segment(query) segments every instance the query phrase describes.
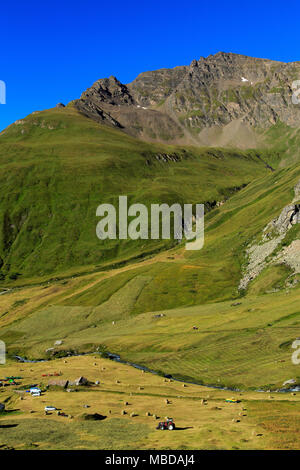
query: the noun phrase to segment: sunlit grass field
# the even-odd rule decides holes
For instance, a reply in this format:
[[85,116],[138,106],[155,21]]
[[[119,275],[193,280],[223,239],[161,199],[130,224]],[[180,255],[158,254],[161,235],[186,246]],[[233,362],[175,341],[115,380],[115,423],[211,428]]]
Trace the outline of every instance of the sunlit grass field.
[[[299,447],[300,402],[297,395],[275,393],[271,394],[250,392],[233,394],[240,402],[233,404],[224,402],[234,393],[199,386],[181,383],[148,373],[144,373],[131,367],[92,355],[81,357],[75,357],[36,364],[26,364],[9,361],[6,366],[0,366],[1,375],[17,375],[22,377],[17,385],[0,389],[0,401],[6,403],[6,412],[0,415],[0,448],[29,449],[212,449],[260,449],[264,448],[291,449]],[[72,380],[83,375],[92,382],[99,381],[100,385],[75,387],[76,392],[70,393],[57,389],[44,389],[49,379],[41,376],[60,371],[61,379]],[[164,431],[156,430],[157,423],[167,416],[174,418],[176,431]],[[41,397],[32,397],[23,390],[32,383],[39,384],[45,391]],[[55,411],[45,416],[44,409],[46,405],[54,406],[68,416],[58,416]],[[84,416],[97,413],[106,418],[100,421],[86,420]]]

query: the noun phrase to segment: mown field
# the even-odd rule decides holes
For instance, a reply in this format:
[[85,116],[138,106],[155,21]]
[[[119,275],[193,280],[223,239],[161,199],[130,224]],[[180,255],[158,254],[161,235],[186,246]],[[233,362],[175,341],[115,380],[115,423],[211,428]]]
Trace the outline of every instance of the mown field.
[[[21,320],[17,320],[8,327],[2,329],[2,338],[7,343],[9,355],[15,353],[35,358],[50,357],[53,353],[64,354],[69,351],[79,352],[100,350],[120,354],[122,358],[148,367],[152,369],[200,383],[232,386],[242,388],[254,388],[277,389],[287,379],[300,377],[297,367],[291,363],[292,343],[300,335],[299,324],[300,317],[299,305],[300,289],[257,297],[245,297],[239,302],[228,301],[191,307],[132,315],[130,311],[130,302],[136,294],[140,280],[131,285],[132,280],[99,307],[48,306]],[[32,300],[40,300],[41,290],[34,288],[27,291],[27,295],[37,296]],[[54,347],[55,341],[63,339],[63,345]],[[46,353],[46,349],[55,347],[53,352]],[[193,331],[193,325],[199,329]]]
[[[300,405],[299,397],[288,394],[246,392],[233,395],[240,401],[235,404],[225,403],[226,398],[232,398],[232,393],[173,381],[148,373],[144,373],[127,365],[120,364],[94,356],[83,356],[36,364],[10,362],[5,366],[0,366],[1,376],[14,374],[22,377],[17,385],[0,389],[0,401],[6,403],[6,412],[0,415],[0,448],[29,449],[213,449],[294,449],[299,447]],[[78,391],[71,393],[58,389],[45,389],[48,379],[41,375],[56,372],[63,374],[58,378],[72,380],[83,375],[92,382],[100,381],[100,385],[73,387]],[[173,431],[156,430],[157,423],[167,416],[173,418],[177,429]],[[23,390],[30,384],[39,384],[45,391],[41,397],[32,397]],[[44,409],[46,405],[54,406],[68,416],[58,416],[55,411],[45,416]],[[85,415],[101,414],[105,419],[99,421],[87,420]]]

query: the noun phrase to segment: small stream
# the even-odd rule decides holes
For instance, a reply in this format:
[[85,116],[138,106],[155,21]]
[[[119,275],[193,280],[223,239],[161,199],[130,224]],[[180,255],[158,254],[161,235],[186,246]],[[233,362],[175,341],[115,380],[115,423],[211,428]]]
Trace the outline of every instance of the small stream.
[[[201,384],[192,381],[176,378],[169,374],[165,374],[163,377],[179,382],[220,390],[230,391],[235,392],[241,392],[245,390],[235,388],[225,387],[215,385]],[[152,370],[145,366],[140,365],[126,360],[122,360],[120,356],[116,354],[107,352],[106,357],[111,360],[124,364],[128,365],[137,369],[156,375],[158,375],[157,371]],[[12,357],[15,357],[19,362],[28,363],[35,363],[50,362],[50,359],[29,360],[20,356],[16,355]],[[294,388],[284,389],[286,388],[279,389],[271,393],[275,393],[277,392],[281,393],[300,392],[300,386],[295,386]],[[77,356],[83,356],[87,355],[96,354],[103,355],[97,351],[92,353],[70,354],[59,358],[65,358]],[[258,389],[254,392],[270,393],[262,389]]]

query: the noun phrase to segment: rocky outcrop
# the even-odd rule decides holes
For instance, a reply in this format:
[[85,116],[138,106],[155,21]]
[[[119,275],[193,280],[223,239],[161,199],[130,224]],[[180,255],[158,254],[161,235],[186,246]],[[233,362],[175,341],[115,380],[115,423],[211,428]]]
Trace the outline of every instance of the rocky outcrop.
[[295,224],[300,222],[300,204],[290,204],[283,209],[279,217],[270,222],[264,230],[265,234],[264,235],[264,239],[267,239],[270,233],[271,233],[275,230],[279,234],[284,234]]
[[159,153],[155,155],[155,159],[159,161],[166,162],[164,163],[171,162],[177,162],[181,161],[181,156],[175,153],[173,154]]
[[[286,63],[254,58],[236,54],[221,52],[215,55],[193,60],[190,65],[141,73],[132,83],[125,85],[114,77],[97,80],[93,86],[84,92],[75,104],[80,111],[92,118],[124,129],[127,133],[149,140],[167,141],[176,139],[176,143],[186,143],[216,145],[236,144],[237,146],[252,147],[260,138],[256,130],[267,129],[279,121],[293,127],[300,126],[300,107],[292,103],[292,84],[296,77],[300,75],[300,62]],[[164,132],[158,132],[162,126]]]
[[283,249],[276,257],[274,261],[274,262],[283,263],[289,266],[293,271],[293,272],[297,274],[300,273],[300,240],[294,240],[291,244]]
[[76,106],[79,111],[83,114],[99,122],[104,122],[109,125],[116,126],[114,127],[122,128],[119,122],[112,117],[109,113],[104,111],[101,106],[92,100],[83,100],[81,99],[76,102]]
[[113,105],[132,105],[135,103],[133,98],[130,93],[126,85],[124,85],[118,80],[113,75],[111,77],[99,80],[94,83],[92,87],[88,89],[81,95],[81,99],[87,102],[91,101],[98,104],[101,103],[105,103]]
[[[248,264],[239,285],[239,289],[246,289],[249,283],[258,276],[267,265],[279,263],[283,263],[287,265],[296,273],[300,273],[300,240],[295,240],[275,256],[272,260],[266,261],[284,239],[287,233],[295,224],[300,223],[300,204],[296,204],[292,203],[285,207],[283,209],[278,217],[274,219],[264,228],[261,239],[261,243],[257,243],[250,245],[246,251],[248,259]],[[295,187],[295,198],[298,198],[298,191],[300,187],[300,180]]]

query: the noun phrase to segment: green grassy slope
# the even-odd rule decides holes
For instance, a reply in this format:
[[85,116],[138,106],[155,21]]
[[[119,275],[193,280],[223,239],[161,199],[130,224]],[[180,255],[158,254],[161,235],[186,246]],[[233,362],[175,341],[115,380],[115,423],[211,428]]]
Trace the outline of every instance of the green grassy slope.
[[[234,385],[245,387],[277,387],[285,380],[297,375],[297,371],[290,360],[292,341],[299,336],[299,287],[263,295],[266,282],[280,282],[287,274],[283,267],[276,267],[276,274],[263,272],[247,293],[240,294],[237,289],[243,264],[245,247],[260,234],[263,227],[273,218],[279,215],[283,207],[294,198],[293,188],[300,178],[300,164],[261,174],[251,183],[233,196],[223,205],[206,215],[205,247],[199,252],[188,252],[180,245],[153,258],[120,268],[39,286],[13,290],[1,298],[0,325],[1,337],[7,342],[9,351],[36,357],[44,356],[47,348],[51,347],[56,339],[64,339],[62,350],[91,351],[98,347],[121,354],[125,359],[144,364],[151,368],[206,383]],[[163,312],[164,317],[155,317],[156,312]],[[191,330],[195,324],[199,330]]]
[[[247,292],[238,292],[238,286],[246,261],[245,250],[251,241],[258,240],[263,228],[294,198],[294,186],[300,179],[300,167],[295,146],[292,160],[284,141],[285,129],[280,131],[280,124],[269,131],[268,137],[277,150],[238,152],[234,150],[183,148],[145,143],[128,136],[121,131],[97,124],[79,114],[72,106],[34,114],[11,126],[0,135],[1,192],[0,229],[1,285],[12,289],[0,297],[0,338],[6,342],[9,354],[17,353],[31,357],[52,356],[45,351],[58,339],[63,339],[63,345],[55,349],[59,355],[69,351],[92,351],[98,348],[121,354],[125,358],[158,370],[206,383],[233,385],[275,387],[298,373],[290,361],[291,343],[299,335],[299,287],[286,289],[285,282],[290,273],[286,266],[278,265],[267,267],[249,287]],[[130,202],[206,203],[204,248],[199,251],[185,251],[183,243],[152,241],[99,241],[95,235],[97,206],[105,201],[117,204],[118,195],[127,194]],[[300,237],[297,227],[288,232],[282,246]],[[174,156],[176,161],[160,159],[162,154]],[[265,293],[275,288],[280,291],[270,294]],[[219,208],[215,201],[225,202]],[[165,315],[157,318],[157,312]]]
[[[100,242],[96,237],[95,231],[97,220],[95,213],[98,205],[105,202],[118,203],[118,195],[127,194],[130,202],[143,202],[148,205],[152,202],[187,203],[220,201],[230,195],[235,187],[239,187],[270,171],[258,157],[256,151],[242,152],[189,148],[185,149],[144,143],[128,136],[122,132],[105,126],[101,126],[79,114],[72,106],[62,109],[54,109],[33,114],[6,129],[0,136],[1,191],[0,196],[0,275],[6,284],[18,278],[22,284],[29,278],[49,277],[54,274],[71,273],[94,269],[107,263],[131,258],[171,245],[167,242],[141,241],[112,241]],[[176,154],[180,161],[167,163],[156,159],[158,153]],[[266,152],[265,159],[274,161],[274,154],[270,155]]]

